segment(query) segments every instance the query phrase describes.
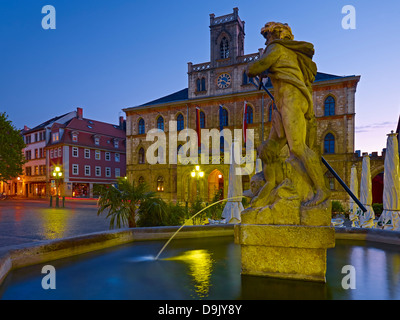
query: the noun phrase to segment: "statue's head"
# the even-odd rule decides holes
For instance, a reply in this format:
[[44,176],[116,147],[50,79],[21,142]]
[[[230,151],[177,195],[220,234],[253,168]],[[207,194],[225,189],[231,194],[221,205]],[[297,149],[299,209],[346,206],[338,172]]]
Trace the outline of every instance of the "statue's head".
[[267,41],[266,43],[267,45],[270,41],[278,39],[283,40],[293,40],[294,38],[290,27],[285,23],[273,22],[269,22],[265,24],[265,25],[261,30],[261,34],[264,36]]

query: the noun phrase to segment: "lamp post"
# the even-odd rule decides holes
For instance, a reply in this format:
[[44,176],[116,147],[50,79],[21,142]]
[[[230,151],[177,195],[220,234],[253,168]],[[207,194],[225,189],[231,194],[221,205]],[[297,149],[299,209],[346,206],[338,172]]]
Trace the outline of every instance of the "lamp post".
[[191,172],[191,176],[192,178],[196,178],[196,191],[198,198],[199,196],[199,179],[204,177],[204,172],[200,170],[200,166],[196,165],[194,170]]
[[63,174],[60,167],[58,166],[56,166],[52,173],[52,174],[56,181],[56,202],[55,207],[58,208],[59,208],[59,180],[63,175]]

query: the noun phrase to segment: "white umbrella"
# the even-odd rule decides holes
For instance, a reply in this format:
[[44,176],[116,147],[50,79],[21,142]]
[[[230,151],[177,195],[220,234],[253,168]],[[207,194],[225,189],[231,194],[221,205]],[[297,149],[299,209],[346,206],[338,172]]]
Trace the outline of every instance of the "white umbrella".
[[375,215],[372,206],[372,185],[370,169],[370,159],[368,154],[363,156],[362,167],[361,182],[360,189],[360,202],[364,205],[367,210],[365,213],[359,210],[359,214],[360,226],[364,228],[374,228],[374,221]]
[[383,211],[381,217],[382,227],[387,230],[391,230],[395,229],[400,230],[399,220],[400,200],[400,186],[399,163],[399,157],[397,133],[393,133],[393,130],[392,133],[388,135],[386,152],[384,164],[384,178],[383,201]]
[[255,174],[257,174],[257,173],[262,171],[262,160],[259,158],[256,159]]
[[[350,213],[349,218],[352,223],[352,227],[359,227],[359,219],[358,215],[359,211],[359,207],[358,206],[352,198],[351,196],[350,199]],[[358,197],[359,186],[358,183],[357,170],[355,165],[353,165],[351,169],[350,189],[355,196]]]
[[[243,195],[242,180],[242,176],[236,173],[236,168],[240,167],[240,164],[236,164],[234,153],[234,147],[237,143],[237,141],[232,142],[231,157],[231,161],[229,173],[228,198],[238,197]],[[241,219],[241,213],[244,209],[240,198],[237,198],[233,200],[228,200],[226,204],[222,213],[222,218],[224,218],[227,223],[235,224],[240,223]]]

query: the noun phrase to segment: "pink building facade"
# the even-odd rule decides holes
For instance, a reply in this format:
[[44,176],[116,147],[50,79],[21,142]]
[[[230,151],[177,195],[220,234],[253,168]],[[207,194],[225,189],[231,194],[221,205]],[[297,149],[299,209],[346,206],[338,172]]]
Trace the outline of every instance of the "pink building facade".
[[[115,183],[119,177],[125,177],[126,173],[126,147],[125,122],[121,116],[118,125],[115,125],[94,120],[83,118],[83,110],[77,107],[77,116],[65,124],[54,123],[51,129],[51,137],[49,142],[46,147],[47,176],[50,194],[55,196],[57,193],[62,196],[78,198],[91,198],[96,196],[96,190],[99,185],[107,185]],[[53,175],[56,169],[57,166],[62,174],[56,172],[56,176]]]

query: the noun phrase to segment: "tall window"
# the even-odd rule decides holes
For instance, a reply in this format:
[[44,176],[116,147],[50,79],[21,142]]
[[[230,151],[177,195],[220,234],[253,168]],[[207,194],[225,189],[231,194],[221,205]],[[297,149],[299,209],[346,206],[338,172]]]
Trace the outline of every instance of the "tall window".
[[220,44],[220,58],[223,59],[229,58],[229,42],[227,38],[225,37],[223,37]]
[[220,126],[225,127],[223,126],[228,126],[228,111],[226,109],[222,109],[220,120]]
[[324,141],[324,153],[327,154],[331,154],[335,153],[335,139],[333,135],[334,134],[329,133],[325,136]]
[[163,192],[164,190],[164,178],[160,176],[159,176],[157,180],[157,191]]
[[145,153],[144,148],[140,148],[139,151],[138,155],[139,153],[138,163],[140,164],[144,164],[145,162]]
[[201,81],[202,80],[198,79],[196,81],[196,88],[197,92],[200,92],[201,90]]
[[164,131],[164,120],[162,116],[159,116],[157,120],[157,128],[160,130]]
[[184,128],[184,118],[182,114],[179,114],[177,117],[177,128],[178,132],[179,130],[183,130]]
[[72,167],[72,174],[74,175],[78,175],[79,173],[79,165],[77,164],[73,164]]
[[335,115],[335,100],[332,96],[328,96],[325,100],[324,107],[324,116],[330,116]]
[[142,117],[139,121],[138,126],[138,134],[145,134],[145,122],[143,118]]
[[206,84],[204,76],[201,80],[201,91],[206,91]]
[[200,111],[200,128],[203,128],[201,129],[205,128],[205,113],[202,111]]
[[244,85],[249,83],[248,81],[248,77],[246,72],[247,71],[243,72],[242,79],[242,84]]
[[247,118],[246,120],[248,124],[252,124],[253,122],[253,108],[249,106],[247,106]]
[[139,178],[139,185],[142,184],[146,183],[145,182],[144,177],[142,176],[140,177]]

